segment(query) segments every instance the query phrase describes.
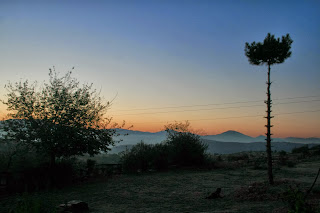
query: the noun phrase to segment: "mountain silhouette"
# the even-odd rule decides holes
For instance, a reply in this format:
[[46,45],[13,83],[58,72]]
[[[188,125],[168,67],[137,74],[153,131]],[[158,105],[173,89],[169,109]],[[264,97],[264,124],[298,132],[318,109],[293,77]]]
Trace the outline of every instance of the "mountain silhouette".
[[[164,131],[156,132],[156,133],[136,131],[130,130],[118,129],[117,131],[121,134],[129,134],[126,136],[119,136],[117,139],[121,138],[122,140],[121,145],[135,144],[141,141],[152,144],[159,143],[166,139],[166,132]],[[221,142],[229,142],[246,143],[261,142],[265,142],[266,137],[262,135],[257,137],[252,137],[239,132],[233,130],[229,130],[220,134],[214,135],[209,135],[201,136],[202,139]],[[292,143],[311,144],[320,144],[320,138],[306,138],[290,137],[285,138],[272,138],[272,142],[288,142]]]

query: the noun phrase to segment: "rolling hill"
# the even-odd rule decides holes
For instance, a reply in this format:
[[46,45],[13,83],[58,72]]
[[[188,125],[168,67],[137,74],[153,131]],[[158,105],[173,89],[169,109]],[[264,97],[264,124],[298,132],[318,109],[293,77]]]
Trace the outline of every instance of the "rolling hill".
[[[228,154],[233,153],[245,151],[265,151],[265,136],[251,137],[235,131],[228,131],[220,134],[214,135],[201,136],[204,142],[208,144],[208,153]],[[116,131],[122,135],[114,138],[117,140],[121,139],[124,140],[114,147],[110,153],[118,153],[123,151],[128,150],[134,145],[142,141],[148,144],[154,144],[162,142],[166,139],[166,132],[164,131],[154,133],[126,130],[120,129]],[[273,150],[279,151],[283,150],[288,152],[292,150],[293,148],[300,147],[307,144],[312,145],[320,144],[320,138],[298,138],[291,137],[287,138],[273,138]],[[124,136],[124,134],[128,134]]]

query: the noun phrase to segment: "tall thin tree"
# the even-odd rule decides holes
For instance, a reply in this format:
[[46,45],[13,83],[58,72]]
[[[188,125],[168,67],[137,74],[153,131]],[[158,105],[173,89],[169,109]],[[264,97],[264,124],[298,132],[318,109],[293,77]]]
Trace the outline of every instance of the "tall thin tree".
[[253,42],[249,45],[248,41],[245,45],[245,54],[248,58],[250,64],[255,65],[267,65],[268,69],[267,93],[267,99],[265,102],[267,106],[267,117],[266,115],[267,122],[266,129],[267,127],[266,140],[267,144],[266,145],[267,158],[268,168],[268,173],[269,183],[272,184],[274,183],[272,169],[271,141],[271,118],[274,118],[271,115],[272,109],[271,111],[272,104],[270,88],[271,84],[270,77],[271,65],[283,63],[285,60],[291,56],[291,45],[293,41],[288,33],[286,36],[282,36],[281,41],[279,37],[276,40],[275,36],[268,33],[262,44],[261,42],[257,42],[259,43]]

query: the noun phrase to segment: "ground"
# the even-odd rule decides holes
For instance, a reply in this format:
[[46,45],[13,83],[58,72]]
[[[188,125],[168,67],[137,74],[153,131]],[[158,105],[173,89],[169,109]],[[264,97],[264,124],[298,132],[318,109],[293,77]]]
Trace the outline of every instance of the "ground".
[[[281,200],[281,193],[287,190],[289,186],[298,184],[302,190],[307,190],[312,184],[320,166],[320,160],[315,161],[307,161],[297,164],[294,168],[285,167],[277,168],[274,172],[276,183],[274,187],[270,187],[266,182],[267,174],[265,170],[257,170],[249,166],[240,168],[232,169],[196,170],[180,170],[165,172],[156,172],[150,173],[129,175],[127,174],[114,176],[111,178],[79,184],[62,189],[35,193],[28,195],[28,199],[36,200],[44,205],[49,209],[53,209],[57,205],[72,200],[82,200],[89,204],[90,212],[96,213],[115,212],[232,212],[241,212],[245,213],[256,212],[286,212],[285,208],[289,205]],[[0,199],[0,212],[7,212],[24,196],[18,195],[7,196]],[[223,198],[210,200],[204,198],[217,189],[215,188],[222,188],[222,192]],[[315,203],[319,203],[320,193],[320,181],[319,179],[314,188],[314,192],[310,198],[315,199]]]

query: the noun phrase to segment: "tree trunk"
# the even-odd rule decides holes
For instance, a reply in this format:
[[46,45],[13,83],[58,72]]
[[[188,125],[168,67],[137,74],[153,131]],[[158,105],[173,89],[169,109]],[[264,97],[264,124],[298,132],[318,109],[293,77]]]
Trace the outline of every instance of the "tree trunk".
[[274,184],[272,168],[272,160],[271,141],[271,126],[272,128],[271,122],[271,118],[273,118],[271,115],[271,105],[272,105],[270,89],[271,84],[270,77],[270,64],[268,64],[268,73],[267,92],[267,98],[269,98],[265,102],[267,105],[267,117],[264,118],[267,118],[267,123],[266,128],[267,126],[267,130],[266,137],[267,135],[266,142],[267,161],[268,169],[268,174],[269,182],[271,185]]

